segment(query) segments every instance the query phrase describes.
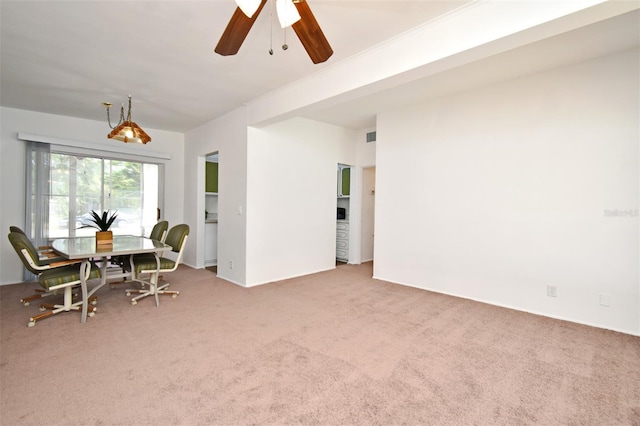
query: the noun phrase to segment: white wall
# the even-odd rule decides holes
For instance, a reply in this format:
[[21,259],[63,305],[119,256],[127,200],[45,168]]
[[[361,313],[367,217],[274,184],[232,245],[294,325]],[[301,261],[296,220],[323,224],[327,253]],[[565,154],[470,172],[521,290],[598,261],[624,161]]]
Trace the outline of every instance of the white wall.
[[261,129],[246,126],[246,109],[240,109],[186,133],[185,173],[185,219],[191,228],[190,244],[185,253],[185,263],[198,268],[204,267],[204,155],[215,151],[219,151],[218,240],[218,276],[239,285],[250,286],[329,269],[335,267],[335,222],[337,162],[355,163],[355,131],[304,119],[294,119]]
[[[247,143],[246,109],[242,107],[185,134],[186,143],[184,192],[185,196],[185,220],[190,226],[190,241],[194,242],[194,246],[187,246],[184,263],[197,268],[204,268],[204,262],[205,160],[205,156],[215,151],[219,151],[218,239],[218,276],[232,282],[243,285],[246,280],[246,237]],[[229,266],[233,261],[233,269]]]
[[356,160],[353,165],[351,175],[352,195],[350,199],[349,256],[349,262],[357,264],[371,260],[371,254],[373,242],[368,240],[370,236],[364,236],[362,232],[369,232],[369,230],[362,229],[367,227],[367,221],[372,219],[371,215],[375,215],[374,207],[367,206],[363,197],[367,197],[366,192],[370,191],[364,181],[365,169],[370,168],[375,166],[376,142],[366,142],[366,133],[377,130],[374,128],[359,130],[355,145],[356,153]]
[[[379,115],[377,128],[375,277],[382,279],[633,334],[640,334],[639,243],[639,52],[633,50],[451,96]],[[546,285],[557,286],[557,298],[546,296]],[[610,307],[600,306],[600,293],[610,295]],[[628,211],[630,216],[607,216],[607,211]]]
[[360,197],[362,209],[360,225],[361,223],[361,261],[364,262],[374,260],[374,235],[375,213],[375,167],[369,167],[362,170],[362,189]]
[[[8,226],[15,225],[25,227],[25,179],[26,151],[25,142],[17,138],[19,132],[29,133],[67,140],[84,142],[88,148],[93,144],[118,144],[119,148],[128,147],[121,142],[110,140],[106,137],[110,130],[106,122],[87,120],[2,107],[0,111],[0,152],[0,192],[1,208],[0,227],[8,234]],[[152,160],[165,164],[165,203],[163,217],[171,223],[181,222],[183,218],[183,203],[182,190],[184,186],[184,136],[180,133],[157,130],[145,127],[145,131],[153,138],[144,148],[171,155],[171,160]],[[0,284],[18,283],[22,281],[22,265],[5,236],[0,241]]]
[[355,132],[335,126],[298,118],[260,129],[250,128],[248,150],[247,243],[247,286],[255,285],[329,269],[335,268],[337,163],[355,163]]

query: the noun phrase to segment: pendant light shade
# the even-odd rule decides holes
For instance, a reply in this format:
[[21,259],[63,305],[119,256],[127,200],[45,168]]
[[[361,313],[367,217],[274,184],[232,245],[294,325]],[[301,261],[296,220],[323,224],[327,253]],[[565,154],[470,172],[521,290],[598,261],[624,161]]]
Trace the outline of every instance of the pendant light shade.
[[108,138],[118,140],[127,143],[136,143],[145,144],[151,140],[147,133],[134,122],[130,121],[125,121],[118,126],[109,133]]
[[277,13],[281,28],[285,28],[293,24],[301,19],[300,15],[297,9],[292,0],[276,0],[276,7]]

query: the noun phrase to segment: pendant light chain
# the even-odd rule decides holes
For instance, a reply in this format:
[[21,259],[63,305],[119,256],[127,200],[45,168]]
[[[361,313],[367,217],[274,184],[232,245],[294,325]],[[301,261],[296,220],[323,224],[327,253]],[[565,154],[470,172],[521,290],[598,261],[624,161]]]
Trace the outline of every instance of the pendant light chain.
[[[120,116],[118,122],[115,126],[111,124],[110,119],[110,110],[111,104],[107,102],[102,103],[107,107],[107,110],[108,124],[111,129],[115,129],[117,127],[124,121],[124,104],[121,104]],[[129,106],[131,102],[131,101],[130,97],[129,100]]]
[[128,98],[128,112],[127,121],[131,122],[132,120],[132,108],[131,95],[129,95]]

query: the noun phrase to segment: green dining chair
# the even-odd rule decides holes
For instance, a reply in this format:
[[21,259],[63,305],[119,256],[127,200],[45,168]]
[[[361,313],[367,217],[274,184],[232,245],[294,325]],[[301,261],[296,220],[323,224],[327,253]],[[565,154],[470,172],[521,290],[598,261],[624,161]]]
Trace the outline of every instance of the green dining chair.
[[150,232],[149,238],[152,239],[164,242],[166,237],[169,224],[167,220],[163,220],[156,223],[152,229],[151,234]]
[[[53,262],[57,261],[64,260],[64,257],[60,256],[54,251],[52,246],[38,246],[37,249],[39,257],[42,261],[49,262]],[[14,226],[9,227],[10,232],[17,232],[22,234],[28,237],[24,231],[20,227]]]
[[[180,263],[189,233],[189,226],[185,224],[179,224],[171,228],[168,232],[165,240],[165,244],[170,245],[176,260],[163,256],[159,258],[159,269],[155,254],[145,254],[135,255],[131,257],[129,267],[132,272],[132,281],[147,285],[149,289],[126,289],[126,295],[129,296],[133,293],[140,294],[131,299],[131,304],[136,305],[140,299],[150,296],[155,296],[156,306],[159,306],[159,295],[170,295],[174,298],[179,295],[179,291],[171,291],[167,290],[170,283],[158,284],[160,274],[175,271]],[[141,279],[141,276],[147,274],[151,276],[146,280]]]
[[[67,260],[55,252],[51,246],[38,246],[37,250],[39,261],[43,264],[49,264]],[[32,295],[21,298],[20,301],[24,306],[29,306],[32,301],[58,294],[58,291],[46,291],[41,288],[36,288]],[[10,232],[16,232],[22,234],[28,238],[25,232],[19,226],[10,226],[9,228]],[[76,262],[80,264],[80,261]]]
[[[111,264],[119,266],[122,270],[122,274],[117,274],[118,278],[122,277],[122,279],[118,281],[114,282],[109,282],[110,288],[114,289],[116,285],[122,284],[128,282],[126,278],[131,278],[131,276],[126,274],[127,270],[126,266],[129,262],[129,256],[116,256],[111,259]],[[163,242],[166,237],[169,223],[165,220],[156,223],[152,229],[150,233],[149,238]],[[143,289],[145,284],[140,283]]]
[[[41,314],[30,317],[28,327],[34,326],[36,322],[59,313],[71,311],[82,311],[82,301],[73,302],[72,289],[80,284],[82,275],[88,280],[100,277],[100,270],[91,262],[85,264],[67,260],[45,263],[39,258],[38,251],[24,233],[16,232],[10,232],[8,236],[10,242],[26,269],[35,274],[41,287],[47,292],[63,289],[64,299],[63,304],[42,304],[40,308]],[[93,306],[88,307],[89,316],[93,316],[97,308]],[[90,303],[95,304],[97,298],[91,298]]]

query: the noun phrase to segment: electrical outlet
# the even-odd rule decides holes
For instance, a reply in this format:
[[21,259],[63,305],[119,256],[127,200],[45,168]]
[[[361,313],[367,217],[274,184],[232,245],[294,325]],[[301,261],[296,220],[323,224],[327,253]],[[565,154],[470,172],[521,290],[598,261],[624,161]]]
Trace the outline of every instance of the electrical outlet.
[[229,269],[233,269],[233,262],[231,259],[229,262]]
[[547,285],[547,296],[552,297],[557,297],[557,287],[552,285]]

